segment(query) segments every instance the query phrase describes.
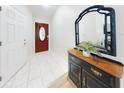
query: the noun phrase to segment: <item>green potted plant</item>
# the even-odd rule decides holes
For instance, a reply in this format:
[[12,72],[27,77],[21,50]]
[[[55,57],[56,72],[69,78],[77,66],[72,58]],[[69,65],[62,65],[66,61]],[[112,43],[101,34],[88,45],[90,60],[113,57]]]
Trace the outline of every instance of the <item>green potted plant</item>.
[[87,57],[90,57],[91,53],[98,55],[101,55],[101,52],[100,54],[98,47],[97,49],[96,45],[91,42],[87,41],[84,41],[82,42],[78,45],[76,47],[81,50],[83,50],[83,55]]

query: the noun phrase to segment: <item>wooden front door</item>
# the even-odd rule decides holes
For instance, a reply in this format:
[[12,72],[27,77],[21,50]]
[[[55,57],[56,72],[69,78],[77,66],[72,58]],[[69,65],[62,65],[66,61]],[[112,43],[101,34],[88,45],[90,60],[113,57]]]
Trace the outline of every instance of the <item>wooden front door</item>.
[[47,51],[48,49],[48,24],[42,23],[37,23],[36,21],[35,26],[35,52],[37,53],[38,52]]

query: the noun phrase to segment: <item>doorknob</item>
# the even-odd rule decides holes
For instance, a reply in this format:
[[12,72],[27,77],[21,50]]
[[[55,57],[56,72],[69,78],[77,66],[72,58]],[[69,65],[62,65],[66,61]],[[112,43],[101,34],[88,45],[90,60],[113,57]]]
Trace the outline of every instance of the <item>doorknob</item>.
[[49,39],[49,35],[47,35],[47,41]]

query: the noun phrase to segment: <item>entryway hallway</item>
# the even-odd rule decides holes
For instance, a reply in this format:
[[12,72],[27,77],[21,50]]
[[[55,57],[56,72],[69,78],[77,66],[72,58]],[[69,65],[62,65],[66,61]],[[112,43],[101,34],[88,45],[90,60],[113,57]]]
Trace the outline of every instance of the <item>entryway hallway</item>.
[[67,58],[64,58],[60,56],[56,53],[52,52],[44,52],[36,54],[35,53],[34,57],[31,58],[30,61],[28,61],[18,73],[9,80],[7,84],[4,84],[6,85],[2,87],[13,88],[11,87],[16,88],[40,88],[49,87],[52,82],[53,82],[60,77],[66,73],[67,73],[68,67],[68,63]]

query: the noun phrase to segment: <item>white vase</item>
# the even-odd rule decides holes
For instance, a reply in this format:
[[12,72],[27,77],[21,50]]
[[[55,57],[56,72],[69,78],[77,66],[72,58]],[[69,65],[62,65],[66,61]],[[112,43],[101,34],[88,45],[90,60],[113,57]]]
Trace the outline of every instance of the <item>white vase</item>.
[[84,51],[83,52],[83,56],[88,57],[90,57],[90,52]]

